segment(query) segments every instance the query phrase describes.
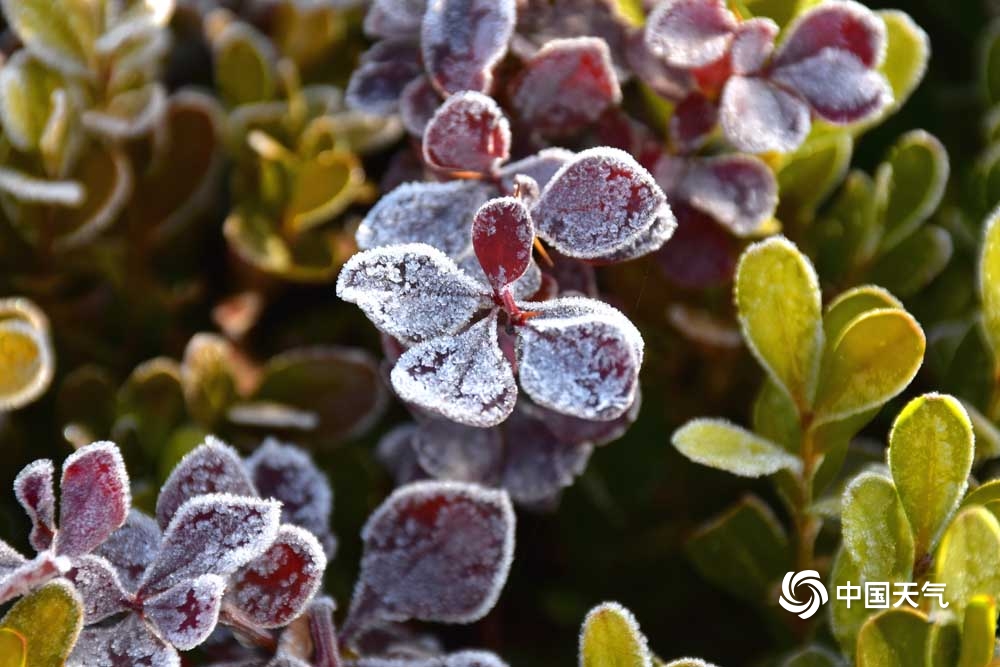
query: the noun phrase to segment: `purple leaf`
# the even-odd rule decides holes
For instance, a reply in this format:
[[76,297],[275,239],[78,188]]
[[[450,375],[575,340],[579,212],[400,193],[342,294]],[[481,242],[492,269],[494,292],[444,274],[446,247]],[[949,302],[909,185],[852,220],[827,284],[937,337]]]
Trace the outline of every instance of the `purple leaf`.
[[845,124],[859,121],[882,110],[892,102],[892,92],[886,79],[878,72],[868,68],[852,54],[842,50],[828,48],[809,58],[777,68],[772,75],[773,80],[797,92],[806,99],[817,116],[831,123]]
[[187,581],[183,581],[169,589],[144,601],[143,614],[161,638],[180,650],[189,650],[203,643],[215,628],[219,615],[222,597],[226,587],[226,581],[220,576],[213,574],[206,574]]
[[680,101],[694,88],[694,79],[688,70],[668,65],[659,57],[651,51],[646,41],[644,31],[636,31],[628,40],[626,54],[628,64],[635,76],[659,95],[669,100]]
[[800,146],[808,134],[811,125],[809,107],[800,99],[760,78],[743,77],[735,76],[728,81],[723,91],[720,106],[720,122],[728,140],[738,150],[750,153],[779,152],[791,152]]
[[85,617],[83,622],[87,625],[96,623],[108,617],[126,610],[131,596],[124,588],[112,564],[101,556],[85,555],[74,560],[73,568],[66,576],[74,584],[84,603]]
[[824,3],[803,13],[786,29],[787,35],[774,57],[774,65],[779,68],[820,54],[825,49],[832,49],[852,54],[867,68],[877,67],[884,58],[887,38],[885,25],[881,19],[865,6],[851,0]]
[[504,165],[500,170],[500,175],[504,190],[508,194],[513,194],[514,178],[518,175],[523,175],[531,178],[537,183],[539,187],[544,189],[553,176],[566,164],[575,158],[575,154],[571,151],[556,147],[544,149],[535,154],[521,160]]
[[[613,252],[595,259],[594,264],[608,264],[625,262],[640,258],[657,251],[672,238],[677,226],[676,220],[672,211],[668,206],[664,206],[651,227],[636,237],[629,243]],[[561,292],[571,288],[573,283],[560,281]],[[580,293],[586,295],[596,294],[596,290],[581,290]]]
[[262,497],[278,499],[282,504],[282,521],[308,530],[324,544],[326,555],[331,557],[337,543],[329,530],[333,504],[333,493],[326,477],[317,467],[305,450],[268,438],[244,463]]
[[400,116],[404,126],[411,135],[422,138],[428,124],[441,104],[441,98],[426,76],[422,75],[406,85],[399,99],[399,108]]
[[55,520],[55,499],[53,487],[54,467],[50,460],[43,459],[35,461],[24,468],[15,479],[14,488],[16,498],[31,519],[32,527],[30,542],[36,551],[40,552],[50,548],[56,531]]
[[[426,479],[427,475],[418,461],[413,442],[419,427],[414,423],[405,423],[394,428],[383,436],[376,447],[375,457],[389,472],[397,487],[415,481]],[[446,420],[433,420],[432,423],[455,424]],[[471,428],[459,425],[455,425],[460,428]],[[477,432],[484,430],[476,428]]]
[[464,91],[489,92],[493,79],[491,69],[504,55],[515,26],[516,12],[516,0],[430,0],[422,22],[421,43],[424,64],[434,86],[444,95]]
[[214,436],[206,436],[204,443],[185,455],[175,467],[161,489],[156,504],[157,521],[161,529],[165,529],[180,506],[192,497],[213,493],[228,493],[239,496],[256,496],[257,492],[246,472],[241,459],[235,450]]
[[[412,434],[410,444],[422,469],[435,478],[464,482],[478,483],[488,486],[497,486],[500,480],[499,475],[503,465],[504,449],[503,431],[507,429],[509,420],[499,427],[489,428],[479,428],[462,425],[447,420],[435,419],[421,424]],[[518,413],[516,409],[511,418]]]
[[161,533],[157,523],[150,517],[137,510],[131,510],[123,526],[113,533],[94,553],[108,560],[115,568],[121,581],[128,591],[136,591],[143,574],[156,557],[160,549]]
[[73,557],[88,553],[105,541],[112,533],[124,523],[131,503],[128,474],[117,446],[110,442],[100,442],[83,447],[69,456],[64,463],[60,490],[61,496],[59,529],[55,541],[55,550],[58,554]]
[[137,615],[129,614],[121,622],[107,627],[95,626],[85,628],[81,634],[67,663],[67,667],[180,667],[180,659],[175,649],[165,644],[153,634],[146,624]]
[[532,212],[538,234],[564,255],[580,258],[594,258],[611,253],[628,245],[653,225],[666,203],[664,194],[648,172],[628,154],[620,150],[605,147],[584,151],[559,171],[547,185]]
[[222,494],[212,494],[194,498],[186,502],[174,516],[164,535],[160,552],[142,579],[139,589],[140,596],[163,591],[177,584],[205,574],[229,575],[265,551],[277,535],[280,519],[280,505],[277,501],[238,497]]
[[482,618],[494,605],[506,580],[513,555],[515,519],[509,498],[505,492],[488,490],[473,485],[437,481],[414,483],[398,489],[371,515],[362,532],[364,547],[359,578],[344,635],[349,638],[357,635],[351,630],[361,630],[379,621],[404,621],[412,619],[436,622],[469,623]]
[[452,95],[437,110],[426,126],[423,137],[423,155],[429,165],[445,170],[463,172],[491,173],[509,157],[511,136],[509,124],[501,109],[492,98],[477,92],[467,91]]
[[382,41],[376,44],[363,55],[358,67],[352,74],[345,95],[345,101],[350,108],[374,115],[390,115],[398,109],[401,95],[406,86],[420,75],[422,71],[419,60],[419,51],[415,43],[405,40]]
[[765,64],[773,52],[775,39],[779,31],[779,27],[773,20],[766,18],[754,18],[741,23],[736,30],[730,53],[732,70],[736,74],[744,75],[758,72]]
[[354,663],[354,667],[507,667],[506,663],[493,653],[482,651],[474,651],[470,650],[450,654],[425,657],[394,658],[376,657],[363,657]]
[[28,561],[8,544],[0,539],[0,582]]
[[428,0],[373,0],[365,17],[364,26],[365,33],[371,37],[379,38],[412,37],[418,35]]
[[409,244],[373,249],[356,254],[345,264],[338,278],[337,293],[341,299],[357,304],[378,329],[404,342],[416,343],[454,332],[467,323],[478,310],[489,305],[489,296],[484,287],[458,268],[452,260],[436,248],[423,244]]
[[577,297],[566,298],[537,304],[525,304],[523,308],[540,312],[519,329],[520,368],[519,373],[521,387],[536,403],[558,412],[589,420],[610,420],[618,418],[630,408],[635,400],[639,370],[642,360],[643,341],[639,333],[627,318],[618,311],[596,300]]
[[477,211],[472,224],[473,245],[477,258],[495,294],[499,295],[505,288],[523,275],[531,262],[534,237],[534,226],[527,208],[520,200],[511,196],[489,200]]
[[621,100],[621,92],[607,43],[591,36],[549,41],[527,62],[514,84],[511,93],[512,104],[524,124],[544,134],[563,135],[572,133],[594,121],[610,106],[618,104]]
[[660,3],[649,16],[645,30],[647,47],[654,53],[660,56],[668,64],[675,67],[696,68],[708,65],[722,58],[729,48],[737,22],[736,17],[728,9],[724,0],[674,0]]
[[530,59],[541,47],[554,40],[577,37],[584,35],[600,38],[607,43],[613,57],[623,59],[615,63],[620,70],[628,70],[624,59],[626,46],[631,30],[628,20],[623,17],[616,0],[528,0],[518,3],[517,31],[511,42],[511,50],[522,60]]
[[699,93],[692,93],[677,105],[669,123],[670,140],[681,153],[692,153],[703,147],[718,125],[718,117],[716,105],[703,95]]
[[671,193],[697,209],[709,215],[739,236],[747,236],[757,231],[760,226],[772,218],[778,203],[777,182],[773,173],[764,162],[754,156],[734,154],[686,161],[686,167]]
[[392,385],[401,399],[448,419],[472,426],[486,427],[502,422],[510,414],[516,400],[517,390],[512,370],[497,341],[497,315],[492,313],[455,336],[443,336],[411,348],[402,355],[391,372]]
[[225,600],[227,611],[249,621],[252,626],[263,628],[276,628],[286,625],[300,615],[319,588],[327,563],[323,550],[313,534],[297,526],[282,525],[275,541],[266,551],[236,573],[231,579]]
[[701,290],[728,284],[732,279],[740,249],[733,235],[708,216],[686,204],[675,201],[674,210],[677,220],[677,229],[672,239],[656,255],[664,273],[671,282],[682,287]]
[[413,243],[425,243],[439,249],[454,260],[459,261],[471,252],[471,225],[473,217],[478,208],[497,193],[488,185],[475,181],[456,180],[444,183],[405,183],[383,196],[362,221],[356,235],[356,240],[361,251],[383,246]]

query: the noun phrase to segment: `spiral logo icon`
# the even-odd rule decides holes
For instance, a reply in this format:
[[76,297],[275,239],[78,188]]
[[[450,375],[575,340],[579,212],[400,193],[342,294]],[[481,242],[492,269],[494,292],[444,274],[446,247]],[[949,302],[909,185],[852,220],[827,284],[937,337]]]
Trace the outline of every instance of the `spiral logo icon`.
[[[823,604],[828,602],[828,593],[821,580],[819,573],[814,570],[805,570],[797,573],[789,570],[785,575],[782,582],[782,590],[779,599],[779,604],[786,610],[796,614],[803,619],[807,619],[813,616]],[[804,601],[799,601],[795,594],[801,587],[807,588],[809,597]]]

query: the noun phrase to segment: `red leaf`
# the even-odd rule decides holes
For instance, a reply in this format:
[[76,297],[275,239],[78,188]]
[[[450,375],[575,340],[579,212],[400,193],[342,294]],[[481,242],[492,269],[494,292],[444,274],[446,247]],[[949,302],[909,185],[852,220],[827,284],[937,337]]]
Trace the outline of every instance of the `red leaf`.
[[112,564],[101,556],[86,555],[74,560],[73,568],[66,576],[74,584],[84,603],[85,617],[84,622],[88,625],[96,623],[108,617],[127,609],[130,596],[125,590]]
[[705,66],[720,59],[728,50],[737,24],[736,17],[729,11],[724,0],[675,0],[661,3],[649,16],[646,26],[646,43],[650,50],[664,59],[667,64],[677,67],[694,68]]
[[534,237],[534,226],[527,208],[519,199],[512,197],[491,199],[479,209],[474,218],[472,231],[475,253],[494,291],[498,295],[526,271],[530,262]]
[[699,93],[693,93],[688,96],[677,106],[669,124],[671,142],[683,153],[691,153],[696,151],[704,145],[718,124],[718,117],[716,105]]
[[222,577],[212,574],[207,574],[188,581],[184,581],[160,594],[146,600],[143,606],[143,615],[162,638],[178,649],[189,650],[204,642],[215,628],[218,619],[222,597],[226,587],[226,582]]
[[118,528],[124,523],[131,503],[128,474],[117,446],[109,442],[99,442],[82,448],[68,457],[64,463],[61,484],[60,520],[55,549],[58,554],[73,557],[88,553],[102,543]]
[[153,561],[159,551],[161,539],[161,533],[157,524],[152,518],[137,510],[131,510],[124,525],[112,534],[110,538],[94,551],[106,559],[116,568],[119,577],[126,588],[131,591],[135,591],[144,572]]
[[664,273],[670,281],[682,287],[694,289],[702,289],[728,284],[732,279],[739,251],[738,245],[732,235],[710,217],[687,205],[675,201],[673,207],[678,225],[673,237],[657,254],[658,261]]
[[55,521],[55,498],[53,488],[54,467],[49,459],[35,461],[24,468],[15,479],[14,488],[16,497],[32,521],[32,530],[30,536],[31,545],[40,552],[50,548],[56,530]]
[[876,67],[884,57],[886,45],[886,28],[881,19],[865,6],[850,0],[843,1],[824,3],[800,15],[787,29],[787,37],[782,43],[774,57],[775,66],[780,67],[812,57],[829,48],[849,52],[868,68]]
[[436,111],[424,130],[423,143],[424,157],[428,164],[444,170],[490,173],[509,157],[511,137],[509,124],[501,109],[492,98],[472,91],[453,95]]

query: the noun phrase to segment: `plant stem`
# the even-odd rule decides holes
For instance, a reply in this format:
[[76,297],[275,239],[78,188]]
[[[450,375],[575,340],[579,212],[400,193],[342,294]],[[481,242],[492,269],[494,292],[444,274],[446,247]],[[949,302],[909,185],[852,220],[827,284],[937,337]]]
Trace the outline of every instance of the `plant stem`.
[[813,480],[818,459],[814,445],[814,433],[811,416],[808,415],[802,419],[803,435],[800,447],[800,455],[803,465],[801,474],[798,480],[799,493],[794,509],[796,536],[796,566],[798,571],[814,569],[815,551],[815,544],[821,525],[819,518],[812,512]]

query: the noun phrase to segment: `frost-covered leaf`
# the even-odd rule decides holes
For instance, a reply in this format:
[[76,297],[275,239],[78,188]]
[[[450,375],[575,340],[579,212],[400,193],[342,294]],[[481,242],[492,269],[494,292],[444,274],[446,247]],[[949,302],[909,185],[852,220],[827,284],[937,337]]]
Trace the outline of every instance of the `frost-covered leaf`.
[[358,667],[405,667],[448,667],[508,667],[506,663],[498,656],[490,652],[477,650],[466,650],[448,654],[427,656],[424,652],[410,656],[405,654],[400,657],[379,657],[369,656],[363,657],[354,663]]
[[96,549],[95,553],[106,559],[114,566],[123,585],[130,591],[135,591],[144,572],[153,561],[159,551],[161,538],[160,530],[155,520],[139,511],[133,509],[129,513],[123,526],[116,531],[101,545]]
[[226,581],[220,576],[213,574],[207,574],[180,583],[163,592],[144,600],[143,607],[144,616],[156,631],[159,636],[179,650],[189,650],[204,642],[215,628],[218,618],[223,594],[226,588]]
[[693,289],[700,289],[728,284],[732,280],[740,250],[733,235],[710,217],[682,202],[675,200],[671,204],[678,225],[669,243],[665,244],[656,254],[657,261],[668,280],[677,285]]
[[8,544],[0,539],[0,581],[3,581],[8,575],[16,570],[27,562],[25,558]]
[[875,473],[863,473],[854,479],[844,492],[842,503],[842,519],[844,544],[854,561],[858,563],[861,574],[869,581],[910,581],[914,562],[914,540],[907,517],[893,483],[883,475]]
[[512,283],[522,276],[530,264],[534,234],[534,225],[527,207],[517,198],[505,197],[490,200],[477,211],[472,223],[472,241],[477,258],[495,293],[499,294]]
[[424,65],[435,87],[445,95],[465,90],[489,92],[493,78],[491,69],[505,54],[516,21],[516,4],[514,0],[429,0],[421,29],[421,46]]
[[779,26],[769,18],[753,18],[742,22],[737,28],[732,43],[730,57],[734,74],[746,75],[759,71],[764,65],[773,52],[775,39],[779,31]]
[[658,95],[668,100],[680,101],[694,88],[694,80],[689,69],[669,66],[651,50],[645,39],[645,31],[635,31],[627,41],[624,55],[628,65],[636,78]]
[[415,454],[419,466],[434,478],[494,486],[498,485],[504,451],[504,429],[509,428],[509,421],[501,428],[476,428],[442,419],[434,419],[420,424],[410,434],[407,444]]
[[652,52],[658,55],[668,64],[676,67],[693,68],[706,66],[720,59],[729,50],[737,24],[736,17],[729,11],[724,0],[676,0],[660,3],[649,16],[645,30],[645,42]]
[[828,48],[811,57],[776,68],[772,76],[773,80],[800,94],[807,101],[816,115],[831,123],[844,124],[856,122],[875,115],[891,103],[891,90],[887,82],[881,74],[867,67],[852,54],[842,50]]
[[428,124],[440,105],[442,100],[427,76],[421,75],[407,84],[402,90],[399,100],[399,112],[401,121],[408,132],[415,137],[422,138]]
[[721,97],[719,115],[720,123],[728,141],[738,150],[750,153],[778,152],[785,153],[792,152],[802,144],[809,132],[811,126],[809,106],[799,98],[761,78],[736,76],[730,79],[725,86]]
[[282,501],[282,521],[308,530],[323,543],[327,556],[331,556],[337,542],[330,532],[330,521],[333,505],[333,493],[327,478],[303,449],[269,438],[245,460],[245,465],[260,495]]
[[250,621],[254,627],[273,628],[284,626],[300,615],[320,587],[327,562],[323,549],[313,534],[297,526],[283,525],[279,530],[277,537],[268,550],[233,575],[226,592],[225,602],[228,614],[234,613]]
[[345,264],[338,279],[337,293],[340,298],[358,305],[380,330],[404,342],[416,343],[455,332],[468,322],[477,311],[488,304],[487,291],[472,278],[460,270],[452,260],[439,250],[425,244],[406,244],[364,251],[355,255]]
[[87,7],[71,0],[2,0],[3,13],[9,25],[33,55],[53,68],[70,75],[87,75],[99,29],[95,15],[88,11]]
[[90,552],[102,543],[125,522],[131,503],[129,479],[122,457],[116,445],[110,442],[98,442],[80,449],[69,456],[64,463],[60,488],[60,512],[59,529],[55,541],[55,551],[60,555],[74,557]]
[[[605,421],[615,419],[625,413],[635,400],[644,343],[639,333],[623,314],[597,301],[580,298],[560,300],[543,304],[524,304],[525,309],[537,310],[541,313],[519,328],[519,375],[522,388],[537,403],[552,410],[584,419]],[[570,312],[560,312],[567,305]]]
[[530,128],[549,135],[568,135],[594,121],[609,107],[621,102],[621,92],[607,43],[601,39],[593,37],[550,40],[527,62],[511,88],[511,102],[521,121]]
[[514,514],[507,493],[454,482],[417,482],[398,489],[371,515],[362,532],[364,544],[360,575],[344,631],[347,636],[378,621],[405,621],[411,619],[440,622],[467,623],[480,619],[493,607],[506,580],[513,555],[514,541]]
[[961,616],[968,602],[976,595],[988,595],[996,599],[1000,594],[1000,527],[995,516],[986,508],[974,506],[961,511],[948,527],[943,536],[935,558],[935,569],[934,580],[945,585],[944,598],[948,605],[948,610]]
[[140,583],[140,595],[161,592],[179,583],[206,574],[228,575],[262,553],[275,538],[280,523],[280,504],[276,501],[217,494],[195,497],[186,502],[175,514],[163,537],[159,554],[146,572]]
[[565,256],[580,258],[594,258],[611,253],[626,246],[652,226],[666,204],[666,198],[650,174],[628,154],[620,150],[602,147],[581,152],[552,177],[532,211],[538,234]]
[[471,251],[471,223],[478,208],[496,194],[492,187],[476,181],[457,180],[443,183],[408,183],[401,185],[382,197],[363,220],[355,237],[360,249],[368,250],[382,246],[416,243],[424,243],[435,247],[458,262]]
[[49,333],[48,320],[39,308],[26,299],[15,297],[0,300],[0,412],[19,408],[38,399],[50,385],[55,369],[55,357]]
[[753,245],[744,252],[737,269],[735,295],[740,323],[749,346],[760,363],[800,408],[810,405],[815,394],[824,342],[819,284],[815,271],[809,261],[793,244],[782,237],[775,237]]
[[366,14],[364,24],[365,33],[371,37],[391,38],[396,37],[415,37],[419,32],[421,23],[427,4],[427,0],[374,0],[370,5]]
[[778,445],[724,420],[710,419],[694,419],[672,434],[672,442],[677,449],[690,460],[744,477],[758,477],[784,470],[795,472],[801,470],[801,461]]
[[716,104],[700,93],[696,92],[685,97],[675,108],[669,122],[670,142],[682,153],[692,153],[703,147],[708,141],[718,125],[718,113]]
[[419,49],[416,43],[405,40],[388,40],[377,43],[362,55],[358,68],[353,71],[345,93],[345,101],[350,108],[370,114],[387,115],[397,111],[403,90],[421,74]]
[[894,109],[903,105],[921,82],[926,72],[931,48],[929,36],[907,13],[897,10],[881,10],[876,13],[886,25],[887,39],[887,47],[885,57],[880,69],[887,79],[892,89]]
[[773,217],[778,203],[777,182],[773,173],[763,161],[753,156],[736,154],[688,161],[687,168],[677,183],[673,194],[684,199],[689,204],[707,214],[739,236],[746,236],[755,232]]
[[157,521],[161,529],[165,529],[178,509],[188,500],[196,496],[214,493],[227,493],[239,496],[257,496],[256,491],[245,470],[241,459],[235,450],[217,438],[209,435],[202,444],[183,457],[161,488],[156,505]]
[[857,643],[856,664],[860,667],[905,667],[911,665],[926,664],[927,647],[931,625],[923,613],[905,607],[886,610],[872,617],[864,623],[858,635]]
[[898,139],[880,169],[876,194],[885,223],[885,232],[880,244],[883,249],[892,249],[913,233],[915,229],[933,213],[941,202],[950,172],[949,158],[945,148],[937,138],[922,130],[916,130],[907,133]]
[[571,151],[556,147],[543,149],[535,154],[517,161],[508,163],[501,168],[499,173],[504,190],[507,194],[513,194],[514,181],[517,175],[530,177],[540,188],[544,189],[553,176],[566,164],[574,158],[575,154]]
[[452,420],[472,426],[486,427],[502,422],[512,411],[517,395],[517,389],[512,370],[498,343],[496,314],[492,313],[459,334],[439,337],[411,348],[400,357],[391,373],[392,385],[401,399]]
[[903,390],[915,376],[922,363],[926,340],[918,322],[907,312],[897,309],[879,309],[862,314],[852,321],[837,340],[830,341],[814,403],[818,422],[830,422],[880,406]]
[[112,667],[180,667],[181,663],[176,650],[162,642],[137,615],[130,614],[119,623],[108,627],[96,626],[86,628],[81,635],[66,667],[93,667],[97,665]]
[[884,56],[886,45],[886,31],[884,23],[871,10],[852,0],[843,0],[839,2],[824,3],[801,14],[787,29],[787,35],[775,54],[774,63],[777,68],[788,64],[800,62],[828,50],[838,51],[852,55],[867,68],[873,68],[880,64]]
[[901,411],[894,424],[889,437],[888,462],[896,488],[912,529],[918,557],[930,552],[965,492],[973,461],[975,446],[972,423],[960,402],[947,395],[927,394],[913,400]]
[[14,490],[18,501],[25,510],[32,522],[32,529],[30,537],[31,546],[40,552],[50,548],[55,532],[55,497],[53,487],[54,466],[50,460],[42,459],[29,464],[17,476],[14,483]]
[[74,560],[72,569],[66,576],[73,583],[84,604],[84,624],[91,625],[127,609],[130,596],[125,590],[112,564],[101,556],[85,555]]
[[423,154],[427,163],[440,169],[463,172],[491,173],[509,157],[511,139],[510,126],[502,110],[492,98],[474,91],[467,91],[452,95],[436,111],[426,126],[423,136]]
[[[677,222],[672,211],[668,206],[664,206],[651,227],[643,233],[636,237],[627,245],[611,253],[597,258],[594,263],[618,263],[640,258],[661,249],[672,237],[677,228]],[[571,283],[559,281],[560,289],[571,289]],[[581,293],[590,294],[585,289]]]
[[64,664],[82,628],[84,612],[82,601],[71,584],[64,580],[56,580],[23,597],[14,604],[0,622],[0,627],[14,630],[25,638],[27,646],[26,667],[58,667]]
[[594,608],[587,614],[581,630],[579,652],[580,667],[650,667],[654,664],[646,640],[641,632],[637,621],[630,611],[615,602],[606,602]]

